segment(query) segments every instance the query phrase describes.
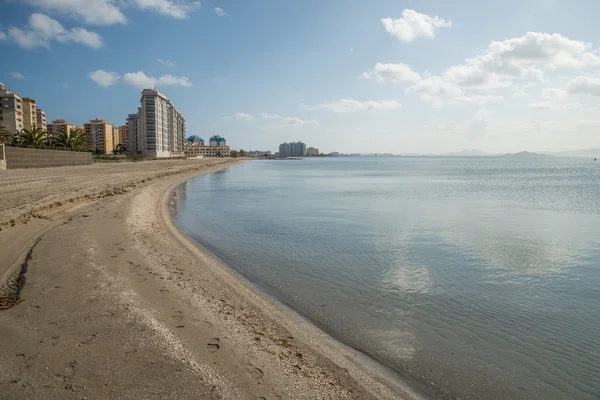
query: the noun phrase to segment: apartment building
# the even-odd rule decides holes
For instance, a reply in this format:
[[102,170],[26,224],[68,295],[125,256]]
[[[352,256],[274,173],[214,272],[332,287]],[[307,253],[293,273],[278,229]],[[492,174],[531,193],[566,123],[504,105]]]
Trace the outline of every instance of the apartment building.
[[307,156],[307,150],[306,145],[302,142],[294,142],[290,143],[284,142],[279,147],[279,156]]
[[23,129],[31,129],[37,125],[37,108],[35,100],[30,98],[22,98],[23,112]]
[[46,115],[43,109],[37,108],[36,114],[37,126],[41,128],[42,130],[47,131],[47,124]]
[[124,147],[128,149],[129,147],[128,127],[127,123],[126,125],[118,126],[120,127],[116,128],[118,130],[119,138],[119,143]]
[[136,114],[130,114],[127,118],[129,151],[129,155],[141,155],[147,158],[167,158],[184,155],[184,147],[186,132],[185,120],[166,96],[154,89],[143,89],[141,99],[141,106]]
[[306,152],[306,155],[309,156],[318,156],[320,154],[318,149],[313,147],[309,147]]
[[114,128],[112,124],[108,124],[104,120],[98,119],[88,121],[84,126],[84,130],[87,144],[92,148],[90,149],[106,154],[113,154],[114,146]]
[[172,154],[170,156],[184,156],[185,130],[185,120],[183,117],[171,103],[171,105],[168,110],[169,122],[169,149]]
[[52,120],[52,123],[47,125],[47,130],[48,134],[47,134],[49,138],[55,137],[62,133],[67,133],[76,128],[76,125],[70,124],[66,120],[62,119]]
[[137,113],[133,114],[129,114],[127,118],[127,127],[128,141],[127,151],[129,156],[135,156],[139,154],[143,154],[143,138],[141,138],[141,121],[140,116],[141,112],[141,108],[139,108]]
[[113,144],[113,150],[117,145],[122,144],[121,140],[120,129],[119,127],[113,125],[113,136],[112,140]]
[[185,157],[208,157],[212,158],[221,157],[230,157],[231,150],[229,146],[201,146],[197,144],[191,143],[187,143],[185,146]]
[[21,97],[16,93],[6,89],[4,85],[0,82],[0,125],[13,134],[19,133],[24,128],[23,119],[23,102]]

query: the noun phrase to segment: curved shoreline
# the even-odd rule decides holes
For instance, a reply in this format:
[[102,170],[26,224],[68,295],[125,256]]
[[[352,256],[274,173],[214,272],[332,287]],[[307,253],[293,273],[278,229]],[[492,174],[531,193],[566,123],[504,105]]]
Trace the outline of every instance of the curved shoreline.
[[320,355],[326,357],[348,372],[358,383],[367,388],[382,399],[398,399],[400,395],[407,400],[424,400],[424,398],[411,390],[408,386],[399,380],[395,373],[363,353],[342,343],[315,325],[299,313],[258,288],[250,281],[201,244],[181,231],[174,221],[175,211],[172,206],[172,198],[177,188],[196,176],[179,179],[173,183],[164,196],[162,202],[162,216],[169,233],[186,247],[195,253],[203,253],[201,257],[208,257],[214,261],[211,266],[246,300],[257,306],[267,313],[283,327],[295,333]]
[[[309,315],[305,315],[288,304],[284,304],[280,300],[268,293],[267,289],[262,289],[225,262],[219,256],[208,249],[201,243],[187,235],[178,227],[174,220],[177,213],[172,200],[178,188],[194,177],[190,177],[173,184],[163,198],[163,205],[162,214],[170,233],[176,237],[187,247],[203,253],[214,260],[214,267],[218,268],[223,275],[223,279],[242,283],[235,289],[243,292],[247,300],[259,305],[262,309],[275,316],[277,323],[292,331],[296,332],[301,338],[318,352],[349,372],[353,378],[384,398],[396,398],[400,395],[407,400],[424,400],[428,397],[414,391],[407,382],[402,381],[395,371],[360,350],[345,344],[324,329],[318,326],[316,321],[312,321]],[[392,387],[392,393],[388,392]]]
[[[11,398],[34,399],[61,399],[76,393],[78,397],[120,399],[148,398],[305,399],[389,399],[408,398],[390,375],[383,374],[371,360],[342,345],[298,315],[269,298],[212,255],[180,232],[173,222],[169,208],[173,188],[190,178],[227,167],[234,162],[174,163],[172,173],[110,197],[84,202],[50,215],[45,219],[33,219],[0,232],[0,244],[11,251],[11,257],[0,257],[0,268],[7,268],[22,255],[31,254],[21,303],[0,312],[0,360],[0,391]],[[79,180],[83,171],[90,171],[94,179],[113,167],[62,169]],[[71,184],[68,192],[48,186],[40,188],[53,197],[72,196],[79,188]],[[121,179],[116,185],[140,174],[138,165],[120,172]],[[156,174],[157,164],[145,164],[146,175]],[[17,187],[12,202],[22,195]]]

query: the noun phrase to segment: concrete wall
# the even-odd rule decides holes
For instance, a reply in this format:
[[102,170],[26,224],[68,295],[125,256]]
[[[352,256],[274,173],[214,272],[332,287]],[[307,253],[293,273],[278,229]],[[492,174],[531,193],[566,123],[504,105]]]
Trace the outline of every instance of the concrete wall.
[[23,148],[6,146],[4,151],[7,169],[26,168],[37,168],[80,165],[87,165],[92,164],[92,154],[88,152],[80,152],[56,150],[52,150],[28,148]]

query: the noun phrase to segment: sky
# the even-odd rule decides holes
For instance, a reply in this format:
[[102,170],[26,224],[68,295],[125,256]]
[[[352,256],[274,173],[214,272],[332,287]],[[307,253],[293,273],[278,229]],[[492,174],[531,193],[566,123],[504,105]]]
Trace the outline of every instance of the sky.
[[233,149],[276,150],[280,142],[300,140],[325,152],[441,153],[474,149],[490,152],[557,151],[600,147],[600,24],[600,0],[517,0],[492,1],[470,0],[253,0],[0,0],[0,82],[23,97],[33,97],[50,119],[64,118],[78,125],[96,117],[121,126],[129,113],[137,111],[142,89],[157,86],[186,118],[187,134],[207,138],[216,134],[225,137]]

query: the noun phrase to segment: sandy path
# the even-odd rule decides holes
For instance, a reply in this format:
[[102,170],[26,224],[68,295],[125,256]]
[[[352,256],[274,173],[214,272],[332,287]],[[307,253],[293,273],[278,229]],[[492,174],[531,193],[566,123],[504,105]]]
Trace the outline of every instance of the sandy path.
[[[189,242],[173,225],[168,214],[169,194],[174,185],[200,172],[195,170],[163,178],[121,195],[94,201],[62,215],[54,215],[51,220],[33,219],[26,225],[19,224],[0,233],[0,245],[11,246],[13,264],[21,266],[28,253],[27,282],[22,291],[22,302],[0,314],[0,398],[13,399],[126,399],[133,398],[166,399],[400,399],[398,388],[389,389],[390,382],[366,368],[361,356],[343,348],[313,327],[257,292],[209,254]],[[211,166],[201,172],[211,172],[223,166]]]

